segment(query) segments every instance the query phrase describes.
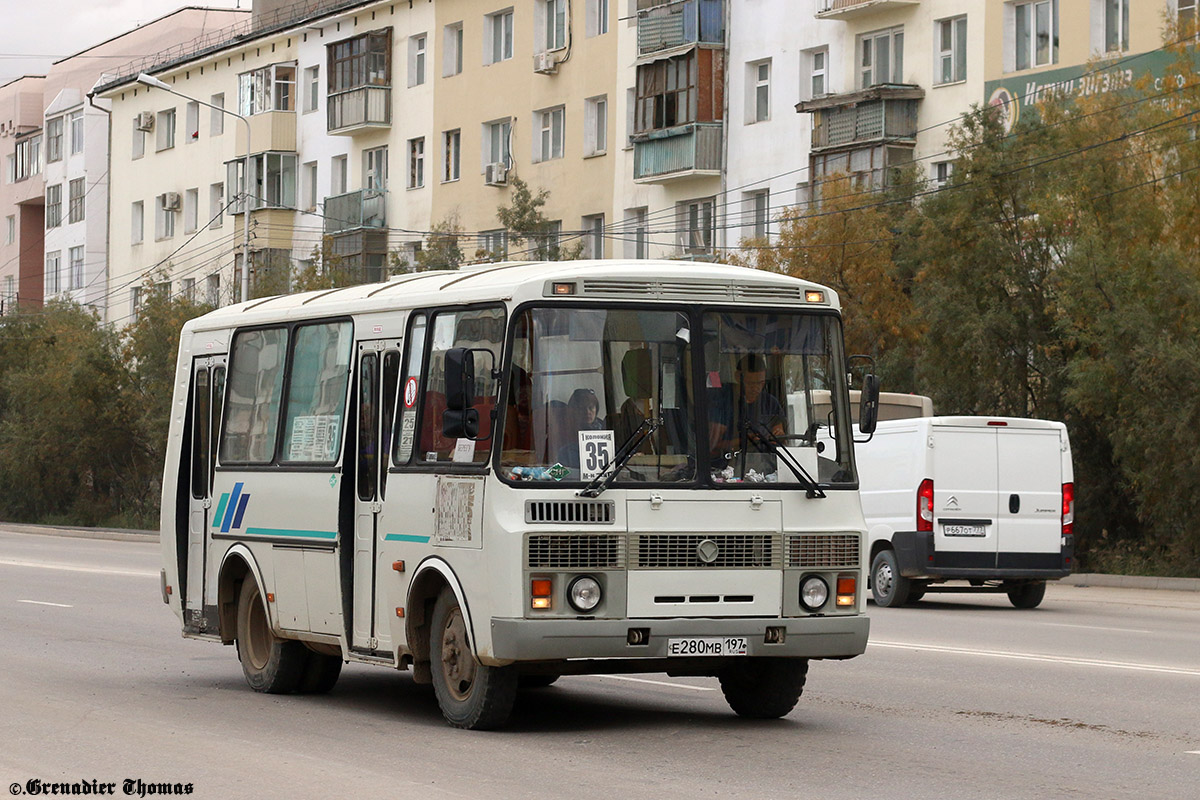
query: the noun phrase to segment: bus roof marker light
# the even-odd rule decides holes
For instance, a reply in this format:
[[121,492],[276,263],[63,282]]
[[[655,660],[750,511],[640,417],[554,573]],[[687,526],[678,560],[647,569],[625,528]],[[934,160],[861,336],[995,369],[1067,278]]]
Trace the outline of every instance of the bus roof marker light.
[[805,290],[805,300],[809,303],[825,303],[825,296],[823,291],[815,290]]
[[575,294],[575,284],[572,282],[554,282],[552,285],[552,294],[556,296],[572,295]]

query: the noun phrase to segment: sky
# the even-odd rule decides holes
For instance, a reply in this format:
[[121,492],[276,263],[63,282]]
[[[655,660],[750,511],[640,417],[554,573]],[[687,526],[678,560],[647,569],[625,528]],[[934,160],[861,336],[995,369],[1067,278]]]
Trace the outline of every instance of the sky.
[[[26,74],[44,75],[52,62],[64,56],[70,55],[187,5],[221,8],[239,7],[239,0],[0,0],[0,85]],[[251,0],[240,0],[240,8],[251,8]]]

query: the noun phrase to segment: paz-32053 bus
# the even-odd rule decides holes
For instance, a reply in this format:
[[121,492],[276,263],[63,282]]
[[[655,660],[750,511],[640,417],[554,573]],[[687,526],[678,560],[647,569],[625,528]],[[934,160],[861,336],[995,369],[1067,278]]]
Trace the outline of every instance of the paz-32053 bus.
[[182,621],[184,636],[235,643],[245,676],[255,690],[278,693],[329,691],[347,661],[411,669],[415,682],[432,684],[444,716],[454,726],[489,729],[506,721],[519,688],[549,684],[560,675],[635,672],[717,677],[730,706],[743,717],[778,717],[792,710],[802,691],[810,658],[850,658],[865,652],[864,527],[857,490],[841,322],[834,292],[794,278],[741,268],[674,262],[501,263],[400,276],[383,283],[243,302],[190,321],[182,329],[162,501],[163,597]]

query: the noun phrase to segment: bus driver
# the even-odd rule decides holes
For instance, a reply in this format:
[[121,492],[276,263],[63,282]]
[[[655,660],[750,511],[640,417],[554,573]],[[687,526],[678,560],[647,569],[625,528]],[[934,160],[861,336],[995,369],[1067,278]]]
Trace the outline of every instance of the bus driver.
[[710,449],[714,466],[723,465],[728,454],[739,450],[744,434],[753,441],[759,438],[753,430],[761,426],[776,436],[784,435],[785,410],[777,398],[765,390],[766,380],[766,368],[763,356],[749,353],[739,360],[735,374],[735,386],[728,390],[717,390],[710,399]]

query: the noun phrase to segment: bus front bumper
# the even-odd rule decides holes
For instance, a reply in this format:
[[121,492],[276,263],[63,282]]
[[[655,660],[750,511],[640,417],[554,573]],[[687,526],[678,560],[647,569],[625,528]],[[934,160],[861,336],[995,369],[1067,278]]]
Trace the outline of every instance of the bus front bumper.
[[[870,620],[864,615],[772,619],[757,618],[729,619],[713,618],[691,619],[532,619],[491,618],[492,658],[504,662],[579,659],[663,659],[668,657],[668,640],[680,638],[744,637],[748,642],[747,656],[810,658],[849,658],[865,652]],[[767,642],[769,628],[778,629],[770,637],[780,641]],[[631,639],[645,637],[645,644],[630,644]],[[676,656],[671,661],[685,662],[688,657]],[[631,629],[646,632],[631,637]]]

